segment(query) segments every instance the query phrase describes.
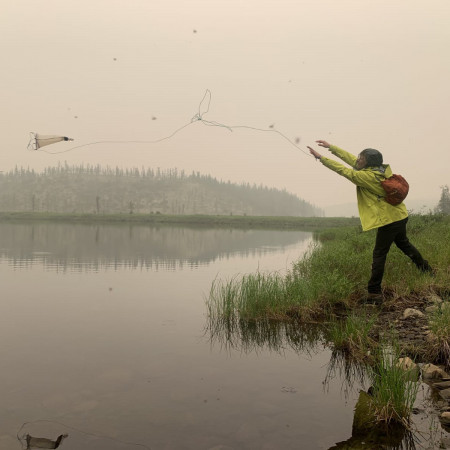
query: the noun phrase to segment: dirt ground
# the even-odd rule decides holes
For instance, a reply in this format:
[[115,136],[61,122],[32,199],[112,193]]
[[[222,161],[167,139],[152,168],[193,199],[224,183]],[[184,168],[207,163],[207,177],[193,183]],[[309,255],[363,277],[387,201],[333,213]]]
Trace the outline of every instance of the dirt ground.
[[[431,305],[426,298],[413,297],[407,298],[398,298],[394,300],[387,299],[378,309],[378,318],[375,327],[374,332],[379,334],[385,334],[393,331],[398,338],[401,346],[417,354],[414,356],[421,357],[428,353],[427,349],[429,345],[427,339],[429,332],[428,318],[425,312],[425,308]],[[424,314],[422,317],[412,316],[405,319],[403,317],[404,311],[409,308],[418,310]]]

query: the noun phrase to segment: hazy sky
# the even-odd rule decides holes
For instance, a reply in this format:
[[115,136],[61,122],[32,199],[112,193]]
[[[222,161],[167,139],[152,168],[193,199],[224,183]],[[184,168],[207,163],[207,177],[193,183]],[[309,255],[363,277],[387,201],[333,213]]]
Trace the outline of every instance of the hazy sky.
[[287,189],[319,207],[356,201],[355,186],[300,151],[276,133],[205,126],[200,122],[191,124],[167,140],[154,144],[102,144],[87,146],[56,155],[26,150],[30,131],[70,136],[76,141],[45,147],[50,151],[60,151],[95,141],[153,141],[169,135],[192,120],[207,89],[213,93],[209,111],[202,118],[230,126],[241,125],[263,129],[276,129],[304,149],[318,139],[324,139],[356,154],[367,146],[379,149],[395,173],[403,174],[411,184],[408,206],[426,200],[437,203],[441,185],[450,184],[448,129],[450,125],[450,0],[188,0],[0,0],[0,42],[2,69],[0,74],[2,141],[0,156],[0,170],[9,170],[16,165],[38,169],[59,164],[58,162],[183,169],[189,173],[194,170],[225,180],[249,182]]

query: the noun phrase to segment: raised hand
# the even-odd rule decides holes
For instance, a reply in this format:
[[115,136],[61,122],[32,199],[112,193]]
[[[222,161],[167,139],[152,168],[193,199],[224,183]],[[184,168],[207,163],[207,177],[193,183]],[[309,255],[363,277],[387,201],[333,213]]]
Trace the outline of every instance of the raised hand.
[[322,147],[329,148],[330,146],[330,145],[327,141],[323,140],[318,140],[315,142],[319,144],[318,145]]
[[317,159],[319,159],[323,156],[320,154],[312,148],[308,146],[307,147],[312,155]]

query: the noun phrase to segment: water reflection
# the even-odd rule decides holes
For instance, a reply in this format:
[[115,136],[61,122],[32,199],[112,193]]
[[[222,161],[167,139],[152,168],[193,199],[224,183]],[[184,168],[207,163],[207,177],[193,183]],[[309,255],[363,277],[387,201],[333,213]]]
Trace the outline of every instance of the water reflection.
[[371,397],[368,392],[361,390],[356,404],[352,428],[352,434],[349,439],[337,443],[328,450],[358,450],[363,448],[378,449],[403,450],[416,450],[416,445],[413,433],[401,425],[387,427],[374,425],[374,417],[371,408]]
[[360,361],[356,360],[353,358],[349,357],[348,353],[338,350],[333,350],[331,354],[330,360],[327,366],[327,373],[325,378],[324,385],[328,386],[333,379],[337,379],[341,381],[341,388],[345,395],[355,390],[359,390],[360,386],[365,386],[370,382],[369,375],[367,371],[367,366]]
[[333,350],[327,369],[327,374],[323,383],[326,389],[334,378],[341,381],[341,388],[346,398],[353,392],[358,391],[358,396],[354,410],[351,435],[347,440],[338,442],[328,450],[358,450],[362,448],[400,450],[414,450],[416,447],[413,433],[403,426],[399,425],[376,425],[375,418],[371,403],[371,387],[364,390],[359,387],[370,386],[371,378],[365,364],[349,357],[348,353],[338,350]]
[[206,332],[212,345],[217,345],[224,349],[230,350],[232,349],[248,353],[264,349],[281,353],[288,348],[300,353],[313,354],[324,348],[323,327],[319,325],[301,325],[294,321],[286,321],[270,319],[250,320],[237,319],[233,317],[224,318],[223,320],[217,320],[209,315],[206,327]]
[[155,225],[108,225],[86,224],[36,223],[17,224],[10,223],[0,223],[0,258],[7,259],[11,265],[18,268],[38,264],[63,270],[96,271],[102,268],[116,268],[123,267],[132,268],[176,270],[195,267],[235,256],[247,257],[257,255],[263,255],[311,238],[311,232],[264,230],[234,229]]

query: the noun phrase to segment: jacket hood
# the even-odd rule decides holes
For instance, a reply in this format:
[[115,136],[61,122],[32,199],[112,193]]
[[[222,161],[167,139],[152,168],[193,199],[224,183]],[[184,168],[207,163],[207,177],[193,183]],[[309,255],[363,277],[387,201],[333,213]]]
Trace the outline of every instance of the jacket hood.
[[383,164],[379,166],[368,167],[361,170],[370,170],[381,174],[385,177],[388,178],[392,176],[393,174],[389,164]]

